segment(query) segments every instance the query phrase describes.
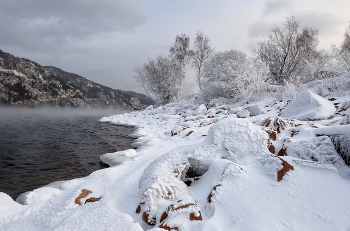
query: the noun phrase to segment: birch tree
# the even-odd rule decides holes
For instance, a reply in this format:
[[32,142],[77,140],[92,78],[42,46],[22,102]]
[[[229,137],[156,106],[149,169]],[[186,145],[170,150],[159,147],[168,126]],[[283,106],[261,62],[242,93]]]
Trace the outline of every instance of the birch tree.
[[194,49],[191,53],[190,51],[191,59],[191,65],[194,70],[195,68],[196,74],[196,80],[198,83],[200,89],[202,88],[201,84],[201,80],[203,75],[203,65],[210,57],[213,54],[214,48],[211,48],[210,42],[209,38],[204,36],[204,35],[201,31],[197,31],[197,32],[194,44]]

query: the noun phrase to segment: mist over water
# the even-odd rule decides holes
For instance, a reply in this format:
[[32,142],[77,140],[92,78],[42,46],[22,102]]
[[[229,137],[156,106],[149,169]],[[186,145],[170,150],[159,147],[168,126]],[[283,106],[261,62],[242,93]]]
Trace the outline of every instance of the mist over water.
[[38,188],[54,181],[63,180],[67,180],[88,175],[92,172],[104,168],[100,163],[99,156],[105,153],[119,151],[131,148],[131,144],[133,139],[127,136],[133,131],[133,127],[118,126],[106,123],[100,123],[99,120],[104,116],[123,113],[126,111],[95,109],[64,109],[48,108],[30,109],[8,108],[0,108],[0,192],[5,192],[15,199],[21,193]]

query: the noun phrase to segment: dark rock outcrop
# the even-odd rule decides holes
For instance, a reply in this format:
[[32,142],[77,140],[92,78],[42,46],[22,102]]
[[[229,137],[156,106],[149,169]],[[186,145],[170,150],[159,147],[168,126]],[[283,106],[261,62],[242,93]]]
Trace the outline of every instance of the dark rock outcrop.
[[7,106],[38,107],[36,106],[73,107],[87,107],[131,109],[142,109],[149,105],[153,104],[153,100],[145,95],[129,91],[116,90],[91,81],[79,75],[67,72],[55,67],[49,66],[41,66],[40,64],[24,58],[19,58],[0,50],[0,105]]

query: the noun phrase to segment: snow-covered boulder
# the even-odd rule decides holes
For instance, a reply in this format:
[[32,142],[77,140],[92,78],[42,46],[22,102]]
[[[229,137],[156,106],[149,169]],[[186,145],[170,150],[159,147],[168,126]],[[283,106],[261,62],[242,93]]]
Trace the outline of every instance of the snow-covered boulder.
[[250,116],[250,112],[247,110],[241,110],[236,113],[237,117],[242,118],[248,118]]
[[286,108],[282,111],[281,116],[283,117],[307,121],[308,120],[318,120],[327,119],[335,114],[336,109],[332,103],[318,95],[308,90],[304,90],[296,96],[296,98],[288,104]]
[[248,112],[249,110],[250,116],[254,116],[259,115],[265,113],[263,109],[258,105],[254,105],[247,108]]
[[203,104],[202,103],[194,113],[193,115],[206,115],[208,111],[206,106]]
[[343,162],[341,158],[337,153],[332,143],[330,138],[326,136],[321,136],[319,137],[315,137],[310,139],[294,141],[292,140],[286,140],[283,146],[286,150],[287,155],[301,159],[306,160],[314,161],[325,164],[332,164],[336,162]]
[[256,156],[263,154],[268,153],[267,146],[268,135],[260,128],[254,125],[250,120],[246,119],[231,118],[227,118],[220,121],[213,125],[208,132],[208,136],[205,142],[215,144],[221,151],[223,158],[230,160],[239,164],[247,164],[256,159]]

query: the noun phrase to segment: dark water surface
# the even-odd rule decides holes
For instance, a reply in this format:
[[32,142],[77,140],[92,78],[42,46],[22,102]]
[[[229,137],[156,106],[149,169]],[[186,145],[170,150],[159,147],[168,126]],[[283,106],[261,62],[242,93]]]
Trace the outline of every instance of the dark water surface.
[[105,116],[122,113],[121,111],[104,110],[52,109],[20,109],[0,108],[0,191],[8,194],[14,199],[21,193],[38,188],[54,181],[71,179],[86,176],[99,169],[104,168],[100,163],[99,156],[105,153],[119,151],[131,148],[131,144],[133,139],[127,136],[133,131],[133,127],[118,126],[107,123],[99,123],[99,119]]

